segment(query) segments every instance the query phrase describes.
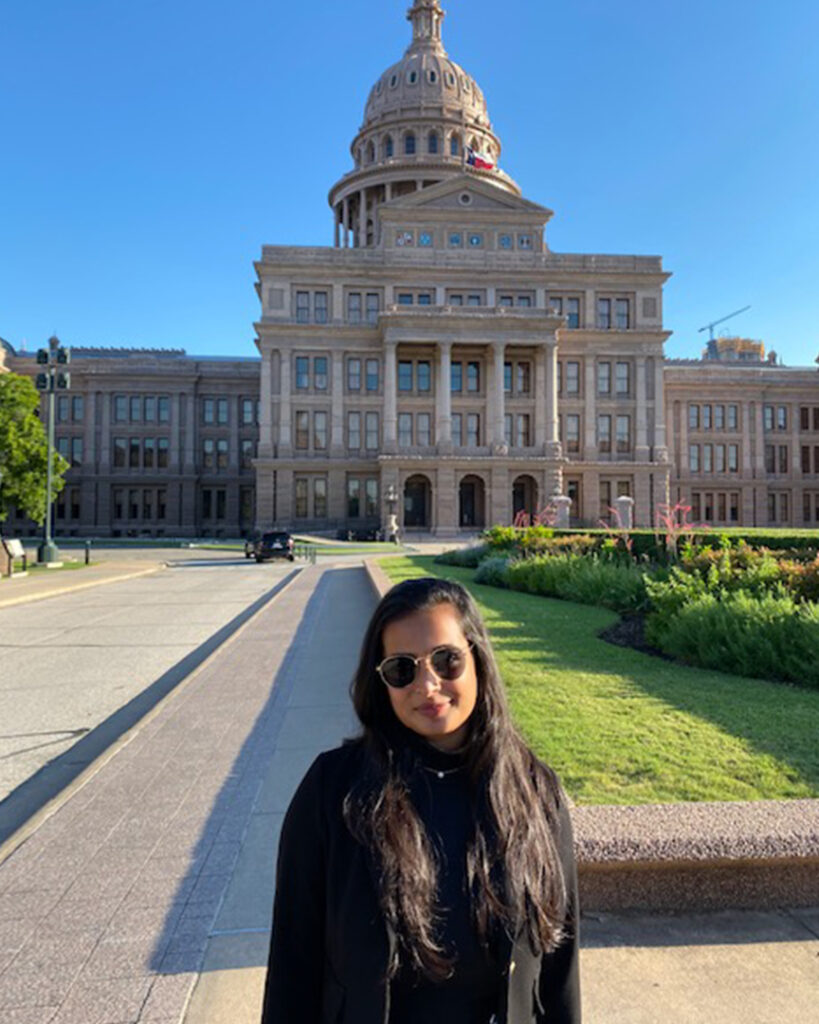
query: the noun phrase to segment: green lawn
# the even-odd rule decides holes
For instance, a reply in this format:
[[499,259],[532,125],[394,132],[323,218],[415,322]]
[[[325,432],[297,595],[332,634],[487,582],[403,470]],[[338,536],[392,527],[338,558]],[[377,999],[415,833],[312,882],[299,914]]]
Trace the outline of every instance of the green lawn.
[[390,580],[437,574],[465,583],[477,600],[489,628],[516,721],[537,754],[555,768],[571,796],[580,804],[633,804],[657,802],[802,798],[819,796],[819,693],[792,686],[681,666],[601,641],[596,633],[617,619],[611,611],[473,584],[473,570],[437,565],[428,557],[409,557],[379,562]]

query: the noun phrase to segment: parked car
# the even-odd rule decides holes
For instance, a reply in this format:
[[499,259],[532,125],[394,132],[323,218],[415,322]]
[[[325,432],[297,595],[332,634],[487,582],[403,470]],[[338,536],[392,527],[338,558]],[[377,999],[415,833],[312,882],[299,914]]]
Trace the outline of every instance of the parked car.
[[262,534],[255,543],[253,553],[257,563],[273,558],[282,557],[294,562],[294,540],[291,534],[285,531],[270,531]]
[[253,533],[245,539],[244,546],[244,556],[248,559],[254,556],[255,552],[255,547],[261,535],[257,533]]

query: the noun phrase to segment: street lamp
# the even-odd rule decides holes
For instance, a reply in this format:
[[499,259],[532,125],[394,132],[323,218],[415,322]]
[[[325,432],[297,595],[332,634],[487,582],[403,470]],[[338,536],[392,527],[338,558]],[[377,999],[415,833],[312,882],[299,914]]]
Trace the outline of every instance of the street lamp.
[[66,370],[59,370],[58,367],[68,365],[70,361],[70,350],[61,346],[56,334],[49,339],[48,348],[39,349],[36,356],[37,363],[44,368],[36,376],[36,386],[39,391],[48,393],[48,425],[47,484],[47,506],[43,541],[38,550],[38,562],[46,564],[58,562],[59,552],[52,539],[51,530],[52,480],[52,469],[54,438],[54,395],[56,390],[66,391],[70,389],[70,373]]
[[388,510],[388,520],[386,534],[389,541],[398,544],[398,527],[396,513],[396,509],[398,501],[398,497],[394,483],[390,483],[385,496]]

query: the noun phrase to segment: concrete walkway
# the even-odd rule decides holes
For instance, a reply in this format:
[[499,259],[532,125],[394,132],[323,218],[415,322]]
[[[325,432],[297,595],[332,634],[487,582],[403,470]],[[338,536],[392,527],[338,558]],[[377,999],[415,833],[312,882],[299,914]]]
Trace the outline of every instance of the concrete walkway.
[[[0,866],[0,1022],[17,1024],[258,1024],[268,945],[277,837],[284,810],[306,767],[319,751],[335,745],[355,727],[346,691],[374,598],[363,569],[308,567],[163,703],[111,758]],[[816,995],[819,972],[819,911],[630,918],[611,914],[582,919],[582,974],[586,1024],[771,1024],[817,1021]]]

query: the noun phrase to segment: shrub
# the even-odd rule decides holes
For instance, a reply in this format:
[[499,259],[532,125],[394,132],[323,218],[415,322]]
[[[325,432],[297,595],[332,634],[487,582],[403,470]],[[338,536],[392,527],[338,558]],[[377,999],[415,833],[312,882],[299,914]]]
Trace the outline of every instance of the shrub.
[[798,604],[788,595],[767,593],[757,598],[741,590],[718,597],[712,593],[700,593],[671,611],[668,605],[650,614],[646,621],[646,639],[667,653],[692,664],[758,678],[787,680],[819,687],[819,605],[808,603]]
[[485,557],[490,553],[486,543],[443,552],[433,559],[437,563],[466,568],[476,568]]
[[552,596],[580,603],[607,607],[620,612],[631,612],[643,609],[647,606],[646,586],[643,572],[634,565],[623,565],[586,556],[570,555],[552,555],[510,562],[507,567],[506,576],[509,588],[546,596]]
[[495,555],[484,558],[478,567],[474,577],[475,583],[504,588],[508,585],[508,568],[510,564],[510,558],[506,556]]

